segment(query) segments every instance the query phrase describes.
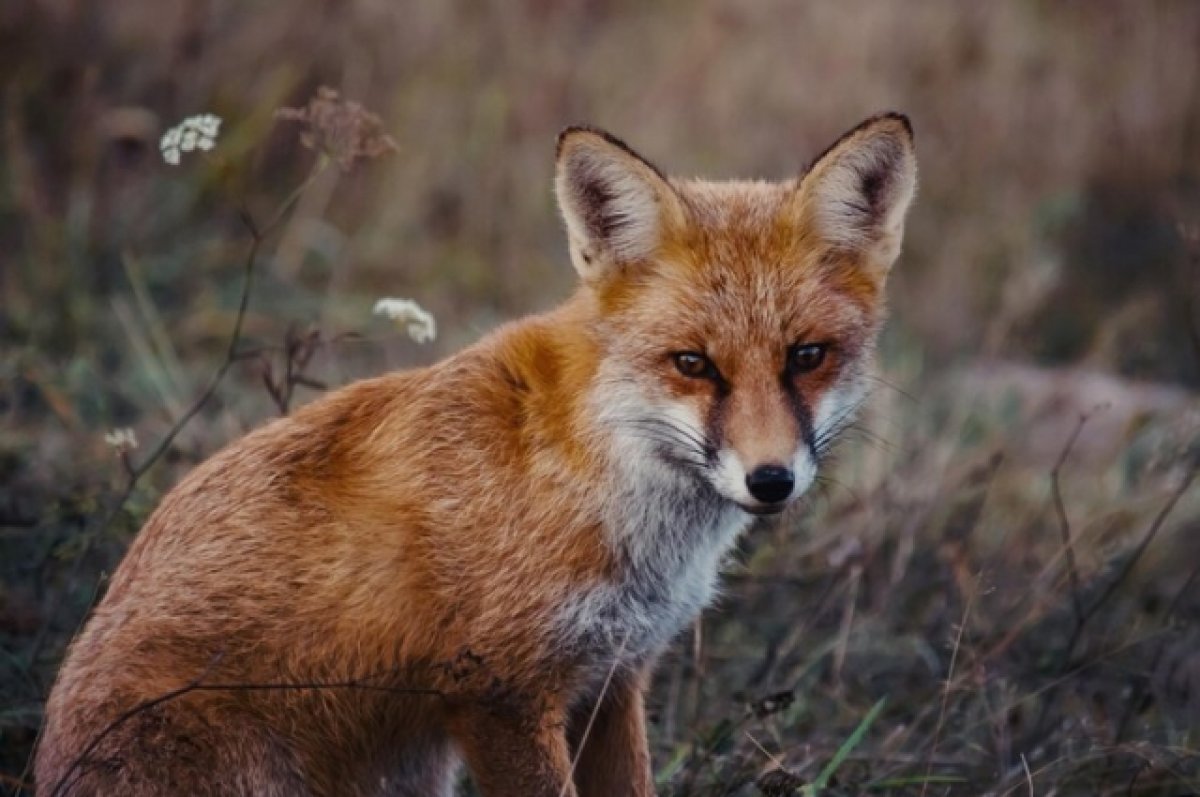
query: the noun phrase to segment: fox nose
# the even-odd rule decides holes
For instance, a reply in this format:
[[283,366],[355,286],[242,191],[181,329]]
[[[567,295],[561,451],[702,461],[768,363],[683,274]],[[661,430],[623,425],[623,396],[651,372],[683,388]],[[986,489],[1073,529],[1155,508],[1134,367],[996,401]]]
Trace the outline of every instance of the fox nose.
[[754,498],[764,503],[777,503],[783,501],[791,495],[794,485],[794,475],[790,469],[774,465],[768,465],[759,467],[746,476],[747,489]]

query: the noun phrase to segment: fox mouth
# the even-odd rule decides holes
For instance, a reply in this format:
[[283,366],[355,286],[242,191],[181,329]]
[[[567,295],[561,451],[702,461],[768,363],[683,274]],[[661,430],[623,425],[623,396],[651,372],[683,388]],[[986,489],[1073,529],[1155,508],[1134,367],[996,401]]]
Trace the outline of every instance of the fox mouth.
[[787,502],[782,502],[775,504],[752,506],[740,502],[736,502],[740,509],[749,514],[760,517],[774,516],[782,513],[787,506]]

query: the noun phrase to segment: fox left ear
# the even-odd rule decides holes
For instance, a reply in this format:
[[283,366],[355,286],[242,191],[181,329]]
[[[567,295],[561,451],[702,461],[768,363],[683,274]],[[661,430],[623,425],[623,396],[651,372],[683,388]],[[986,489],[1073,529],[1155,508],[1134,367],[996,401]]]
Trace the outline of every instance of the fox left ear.
[[861,258],[865,266],[879,277],[885,276],[899,253],[903,236],[904,219],[916,189],[917,173],[911,124],[903,114],[887,113],[867,120],[844,135],[816,160],[799,182],[797,193],[802,224],[831,249],[852,253]]
[[555,189],[558,203],[566,224],[572,261],[585,282],[593,282],[620,266],[650,258],[661,244],[663,231],[680,213],[678,198],[664,176],[655,167],[613,136],[594,128],[570,127],[560,134],[557,147]]

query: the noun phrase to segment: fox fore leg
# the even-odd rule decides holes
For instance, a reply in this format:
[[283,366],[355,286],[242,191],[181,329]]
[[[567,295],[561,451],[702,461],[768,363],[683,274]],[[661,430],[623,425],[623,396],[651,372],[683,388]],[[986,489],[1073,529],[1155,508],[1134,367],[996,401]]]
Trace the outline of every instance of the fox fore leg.
[[481,706],[457,712],[452,723],[452,731],[473,780],[483,797],[578,797],[570,781],[571,761],[566,738],[565,711],[524,709],[509,705],[498,707]]
[[576,757],[574,781],[580,797],[655,797],[646,732],[642,685],[639,678],[615,679],[602,696],[598,705],[591,703],[573,715],[571,731]]

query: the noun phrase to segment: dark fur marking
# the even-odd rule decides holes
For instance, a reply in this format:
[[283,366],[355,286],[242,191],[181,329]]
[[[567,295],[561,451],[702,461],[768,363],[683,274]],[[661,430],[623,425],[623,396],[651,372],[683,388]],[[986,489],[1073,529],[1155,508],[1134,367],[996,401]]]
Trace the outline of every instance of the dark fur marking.
[[861,175],[860,190],[867,204],[873,213],[877,213],[881,206],[884,193],[888,183],[888,173],[879,169],[878,171],[868,172]]
[[[717,441],[722,439],[726,408],[731,391],[731,386],[722,376],[714,381],[714,399],[710,406],[706,421],[707,440]],[[717,446],[710,445],[706,447],[706,456],[711,464],[715,464],[719,452]]]
[[510,368],[504,368],[501,372],[502,379],[517,393],[527,393],[529,390],[529,385],[522,375]]
[[816,460],[815,443],[815,433],[811,411],[796,388],[794,380],[785,370],[781,378],[782,386],[790,408],[800,428],[802,438]]
[[617,195],[600,179],[575,176],[572,181],[579,198],[584,221],[592,237],[597,240],[607,242],[628,223],[626,219],[613,211],[612,205]]

